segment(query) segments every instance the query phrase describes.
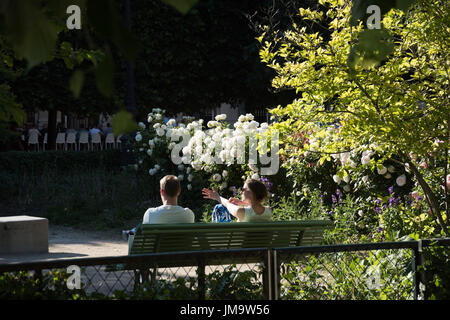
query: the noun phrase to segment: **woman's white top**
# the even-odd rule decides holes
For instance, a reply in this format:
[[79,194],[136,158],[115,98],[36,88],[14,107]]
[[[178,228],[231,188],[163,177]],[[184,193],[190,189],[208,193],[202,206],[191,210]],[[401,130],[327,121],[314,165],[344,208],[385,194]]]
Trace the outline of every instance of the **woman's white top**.
[[244,207],[245,213],[244,220],[238,222],[258,222],[271,221],[272,213],[271,209],[269,207],[265,207],[265,209],[263,213],[259,214],[256,213],[251,206],[247,207]]

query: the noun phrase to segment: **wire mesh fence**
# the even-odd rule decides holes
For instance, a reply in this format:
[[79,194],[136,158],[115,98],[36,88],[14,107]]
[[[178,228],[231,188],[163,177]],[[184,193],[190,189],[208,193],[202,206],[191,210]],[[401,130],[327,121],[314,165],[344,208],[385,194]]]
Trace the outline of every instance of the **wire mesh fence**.
[[414,284],[413,277],[414,273],[412,261],[413,254],[410,249],[398,249],[396,250],[380,250],[365,252],[329,252],[306,254],[301,257],[285,257],[288,262],[283,262],[280,266],[281,279],[280,284],[280,298],[284,299],[307,300],[317,299],[338,300],[377,300],[381,299],[400,300],[414,298]]
[[269,271],[267,267],[268,257],[268,249],[241,249],[216,251],[151,254],[147,255],[49,261],[36,263],[4,265],[0,267],[0,298],[39,298],[43,297],[61,299],[181,299],[185,300],[200,299],[263,299],[268,298]]
[[113,257],[71,259],[0,265],[0,299],[133,299],[232,300],[273,299],[296,300],[378,300],[382,299],[399,300],[424,299],[430,298],[449,299],[450,273],[450,239],[322,246],[297,247],[269,249],[265,248],[179,252]]
[[[449,272],[436,272],[438,267],[443,268],[449,268],[449,243],[448,239],[433,241],[429,240],[401,242],[343,245],[320,246],[297,248],[274,249],[275,291],[274,295],[277,299],[294,300],[401,300],[424,299],[426,295],[426,287],[430,285],[426,278],[437,274],[441,277]],[[431,262],[431,252],[441,252],[436,257],[442,261]]]

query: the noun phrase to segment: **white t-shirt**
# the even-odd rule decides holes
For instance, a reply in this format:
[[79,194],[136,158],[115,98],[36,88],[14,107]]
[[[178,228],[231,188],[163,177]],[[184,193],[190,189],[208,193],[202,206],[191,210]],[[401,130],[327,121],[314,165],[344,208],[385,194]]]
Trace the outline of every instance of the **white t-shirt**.
[[269,207],[265,207],[265,209],[263,213],[259,214],[256,213],[251,206],[249,207],[244,207],[245,212],[245,216],[243,221],[240,222],[258,222],[271,221],[272,212],[270,208]]
[[195,217],[193,212],[188,208],[184,208],[180,206],[168,205],[162,205],[155,208],[149,208],[145,213],[143,219],[143,224],[159,224],[182,223],[194,223]]

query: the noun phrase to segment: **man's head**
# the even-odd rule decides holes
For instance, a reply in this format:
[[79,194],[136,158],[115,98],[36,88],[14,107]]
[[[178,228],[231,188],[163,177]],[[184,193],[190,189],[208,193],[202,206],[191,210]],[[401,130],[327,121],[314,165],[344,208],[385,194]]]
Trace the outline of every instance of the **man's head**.
[[176,198],[178,197],[181,191],[180,183],[177,177],[173,175],[165,175],[160,181],[160,189],[161,197],[166,198],[164,199]]

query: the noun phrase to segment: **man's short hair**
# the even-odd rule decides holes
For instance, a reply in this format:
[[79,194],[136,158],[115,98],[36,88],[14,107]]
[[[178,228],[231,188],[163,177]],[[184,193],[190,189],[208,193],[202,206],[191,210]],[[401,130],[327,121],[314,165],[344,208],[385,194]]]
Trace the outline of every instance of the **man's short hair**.
[[179,191],[181,190],[180,183],[177,177],[173,175],[165,175],[160,181],[160,189],[163,190],[165,195],[169,197],[173,197],[177,196]]

